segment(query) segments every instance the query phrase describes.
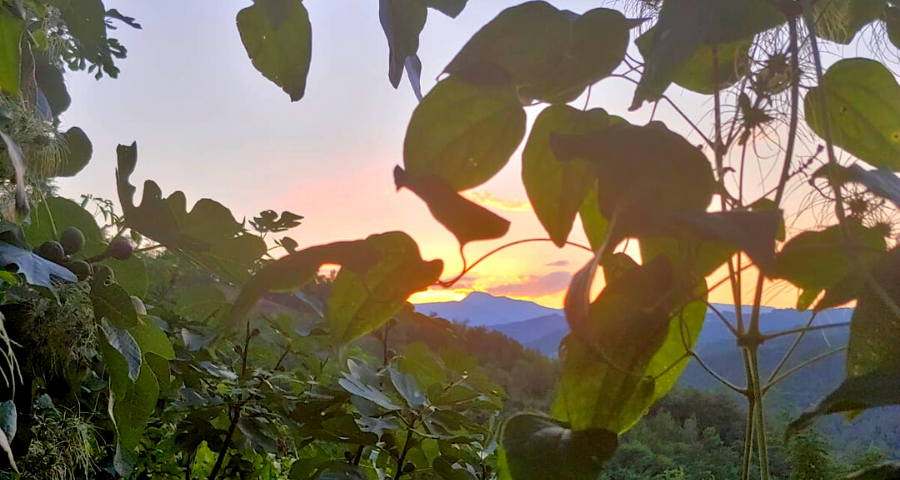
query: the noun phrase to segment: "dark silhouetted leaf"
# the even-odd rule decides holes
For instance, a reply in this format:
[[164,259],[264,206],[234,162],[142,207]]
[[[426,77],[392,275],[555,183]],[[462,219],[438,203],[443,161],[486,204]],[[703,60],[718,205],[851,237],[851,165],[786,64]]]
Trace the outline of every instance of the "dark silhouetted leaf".
[[20,85],[21,48],[20,43],[25,27],[24,20],[13,15],[4,9],[0,14],[0,89],[14,96],[19,94]]
[[[734,211],[713,213],[690,211],[670,212],[664,221],[669,221],[676,232],[684,232],[695,240],[718,242],[731,245],[745,252],[758,268],[766,272],[772,269],[775,259],[775,242],[782,219],[782,211]],[[728,259],[726,255],[713,269]],[[713,270],[703,269],[703,273],[707,275]]]
[[363,272],[380,261],[380,252],[372,243],[360,240],[335,243],[311,247],[268,264],[249,280],[244,286],[232,309],[226,331],[233,332],[239,331],[246,319],[246,316],[262,295],[270,291],[296,289],[313,280],[320,267],[324,264],[338,264],[350,270]]
[[859,376],[849,377],[837,388],[811,409],[803,413],[789,425],[786,431],[786,436],[790,436],[810,425],[812,421],[821,416],[841,412],[849,412],[863,409],[900,404],[900,371],[875,371]]
[[425,202],[434,218],[454,234],[461,246],[473,241],[494,239],[502,237],[507,233],[510,223],[492,212],[462,197],[442,179],[436,176],[413,177],[399,166],[394,169],[395,183],[398,189],[407,188],[413,192]]
[[34,73],[37,86],[44,95],[47,101],[53,116],[57,117],[67,110],[71,103],[71,98],[66,87],[62,71],[53,65],[44,57],[40,55],[35,55],[35,69]]
[[575,217],[596,182],[591,164],[581,158],[562,163],[558,160],[550,146],[550,135],[578,135],[604,129],[610,125],[609,115],[603,109],[595,109],[584,112],[567,105],[549,107],[542,111],[534,123],[523,153],[522,162],[522,177],[525,188],[536,215],[556,245],[563,248],[569,236]]
[[543,480],[551,478],[567,480],[581,480],[595,477],[600,473],[603,463],[612,456],[618,445],[617,435],[613,432],[601,429],[571,430],[561,423],[549,418],[533,414],[517,414],[509,419],[504,426],[500,457],[501,471],[506,469],[511,480]]
[[83,130],[78,127],[73,127],[62,134],[62,139],[64,143],[64,149],[55,175],[58,177],[70,177],[74,176],[82,170],[91,160],[93,153],[93,147],[91,142]]
[[885,0],[835,0],[827,2],[814,4],[812,13],[817,20],[816,35],[827,40],[846,45],[850,44],[858,32],[881,16],[886,6]]
[[[889,253],[878,260],[866,282],[861,282],[857,305],[852,315],[846,366],[847,377],[863,375],[870,372],[888,370],[900,373],[900,317],[897,312],[897,307],[900,303],[900,247],[894,247]],[[880,292],[873,287],[873,282],[880,287]],[[891,306],[887,301],[893,302]]]
[[900,48],[900,7],[889,5],[885,10],[884,20],[888,38],[895,48]]
[[468,0],[424,0],[425,5],[429,7],[435,9],[452,18],[455,18],[462,12],[466,5]]
[[[672,82],[688,90],[702,94],[713,94],[717,89],[722,90],[733,85],[746,76],[750,71],[750,58],[749,53],[751,41],[747,40],[738,41],[716,46],[716,69],[713,68],[713,47],[708,45],[701,45],[686,62],[672,72],[670,78],[666,78],[665,82]],[[657,28],[651,28],[635,41],[643,58],[652,58],[652,47]],[[668,84],[653,87],[662,94]],[[717,86],[715,80],[719,81]]]
[[715,187],[710,163],[701,151],[679,135],[656,123],[645,126],[618,123],[600,131],[578,136],[551,135],[550,143],[558,160],[565,162],[581,158],[594,164],[598,182],[598,206],[604,217],[610,220],[617,208],[622,208],[617,223],[617,232],[622,236],[648,230],[647,223],[657,218],[662,211],[675,211],[684,210],[705,211],[711,200]]
[[725,2],[714,0],[676,0],[663,3],[649,48],[650,55],[645,58],[645,67],[630,109],[635,110],[646,101],[657,101],[682,68],[695,57],[702,46],[723,45],[751,38],[757,33],[773,28],[784,22],[785,18],[771,3],[764,0],[737,0]]
[[310,67],[312,46],[312,31],[307,10],[301,0],[257,0],[252,6],[242,9],[237,16],[237,23],[243,44],[255,68],[267,78],[289,94],[292,102],[298,101],[304,96]]
[[92,283],[91,294],[91,301],[96,319],[105,319],[118,329],[127,329],[135,325],[138,317],[130,294],[117,284],[113,283],[106,284],[100,281],[96,281]]
[[581,95],[588,86],[611,74],[624,58],[629,36],[627,21],[619,11],[607,9],[593,9],[581,15],[559,10],[545,2],[533,1],[506,9],[475,34],[444,70],[452,75],[459,75],[491,66],[498,68],[510,76],[525,101],[534,99],[554,103],[567,103]]
[[326,317],[326,321],[335,342],[342,344],[348,343],[379,328],[393,317],[405,304],[409,296],[416,292],[424,290],[438,280],[443,268],[443,262],[439,260],[425,262],[421,258],[418,247],[411,237],[401,231],[371,236],[364,241],[376,251],[377,263],[363,272],[352,268],[342,269],[333,283]]
[[72,272],[65,268],[42,258],[31,251],[0,241],[0,268],[8,268],[14,264],[17,268],[17,272],[23,274],[27,282],[32,285],[53,288],[53,277],[63,281],[76,282],[77,278]]
[[[848,167],[836,166],[839,170],[838,177],[843,182],[852,182],[860,184],[864,186],[873,194],[890,201],[900,208],[900,177],[895,173],[888,169],[867,170],[857,164]],[[814,174],[814,178],[818,176],[827,176],[827,172],[830,167],[824,167]]]
[[466,190],[485,183],[504,167],[524,136],[526,116],[512,86],[477,86],[452,77],[441,81],[428,93],[414,111],[407,130],[404,145],[404,167],[413,178],[434,175],[444,180],[456,191]]
[[[427,13],[426,5],[418,0],[379,0],[379,18],[389,46],[389,79],[394,88],[398,87],[408,61],[411,57],[418,59],[419,36],[426,23]],[[409,77],[414,89],[418,89],[418,78]],[[418,62],[419,71],[422,63]]]
[[843,478],[843,480],[895,480],[900,478],[900,462],[883,462],[878,464],[853,473]]
[[809,90],[805,98],[805,118],[811,129],[818,135],[824,138],[825,120],[821,110],[823,101],[827,108],[826,114],[831,126],[830,133],[834,144],[874,166],[895,171],[900,170],[900,86],[890,71],[878,61],[860,58],[842,59],[832,65],[825,74],[821,84]]

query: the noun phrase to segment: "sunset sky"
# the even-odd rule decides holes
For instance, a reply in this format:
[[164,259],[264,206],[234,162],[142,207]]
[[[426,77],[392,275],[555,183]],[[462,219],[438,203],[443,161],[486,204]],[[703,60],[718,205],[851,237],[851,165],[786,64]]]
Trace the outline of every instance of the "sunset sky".
[[[68,74],[73,104],[62,120],[68,126],[82,126],[94,143],[94,160],[77,178],[60,181],[61,194],[75,198],[83,192],[114,199],[115,145],[137,141],[140,153],[134,182],[155,179],[166,194],[183,189],[191,202],[207,196],[223,203],[239,218],[252,216],[265,209],[290,210],[306,217],[302,226],[288,233],[303,246],[364,237],[372,233],[402,229],[418,241],[424,258],[443,258],[446,263],[444,278],[454,276],[461,266],[455,238],[431,218],[424,204],[407,191],[395,192],[391,171],[401,161],[405,127],[417,102],[406,80],[394,91],[387,79],[388,46],[378,20],[378,2],[371,0],[306,0],[313,26],[313,57],[306,97],[293,105],[286,94],[255,71],[242,46],[235,24],[235,13],[252,2],[224,0],[157,0],[146,2],[106,0],[107,6],[137,18],[144,30],[121,29],[114,33],[130,51],[119,79],[95,81],[89,74]],[[589,257],[577,249],[557,249],[548,243],[515,247],[481,264],[453,291],[433,291],[415,296],[414,301],[456,300],[470,289],[532,300],[557,308],[571,276]],[[423,91],[429,90],[443,67],[475,31],[514,1],[474,0],[455,21],[431,10],[421,41]],[[520,178],[520,155],[518,151],[503,172],[490,182],[465,195],[512,221],[512,228],[504,240],[471,244],[465,251],[471,259],[509,240],[546,236],[530,209]],[[634,87],[621,80],[605,80],[594,88],[588,103],[639,124],[649,121],[653,108],[649,105],[634,113],[627,112]],[[698,119],[711,108],[707,99],[673,87],[667,92],[672,99],[686,101],[686,113]],[[683,133],[688,132],[672,111],[660,105],[655,117]],[[765,301],[774,306],[793,306],[793,291],[766,295]],[[553,1],[554,5],[580,12],[598,5],[599,1]],[[586,242],[578,224],[570,240]],[[713,295],[713,301],[729,301],[725,290]],[[539,106],[528,110],[530,122],[539,113]],[[788,201],[800,201],[797,193]]]

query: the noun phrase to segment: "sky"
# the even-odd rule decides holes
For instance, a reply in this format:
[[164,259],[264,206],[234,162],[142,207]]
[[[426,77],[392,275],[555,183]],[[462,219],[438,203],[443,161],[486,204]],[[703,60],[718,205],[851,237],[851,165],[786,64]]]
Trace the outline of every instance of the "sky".
[[[388,46],[378,20],[378,2],[371,0],[306,0],[313,28],[313,58],[305,97],[296,103],[254,69],[241,43],[234,15],[252,2],[224,0],[155,0],[151,2],[107,0],[106,5],[138,19],[143,30],[122,28],[113,33],[130,51],[119,78],[96,80],[86,73],[69,73],[67,80],[74,104],[63,118],[64,127],[81,126],[93,140],[94,159],[79,176],[59,181],[61,195],[75,198],[84,193],[115,199],[115,149],[118,144],[138,143],[138,166],[132,178],[139,186],[146,178],[158,181],[165,194],[182,189],[191,203],[205,196],[222,202],[241,220],[266,209],[291,211],[305,216],[302,227],[287,233],[304,246],[365,237],[373,233],[404,230],[418,242],[424,259],[442,258],[445,262],[444,278],[454,277],[461,267],[456,239],[432,219],[424,204],[407,191],[395,192],[391,170],[402,161],[402,147],[406,126],[417,101],[405,78],[397,91],[388,83]],[[587,252],[537,243],[511,248],[478,265],[454,290],[434,290],[412,297],[415,302],[457,300],[470,290],[533,300],[546,306],[559,307],[572,273],[588,260]],[[468,38],[504,8],[519,3],[512,0],[473,0],[456,20],[430,10],[419,52],[423,65],[423,92],[431,89],[441,71]],[[520,179],[521,148],[497,177],[465,195],[511,221],[512,227],[504,239],[468,245],[465,252],[471,260],[503,243],[520,238],[547,237],[530,208]],[[633,86],[623,80],[606,79],[592,89],[589,103],[583,97],[574,104],[601,107],[634,123],[646,123],[654,112],[651,105],[629,114]],[[674,87],[666,93],[696,119],[710,109],[709,100]],[[553,5],[579,12],[598,6],[594,0],[558,0]],[[668,122],[671,128],[689,133],[672,111],[660,107],[653,118]],[[763,301],[774,306],[792,306],[795,292],[766,295]],[[587,243],[578,223],[569,240]],[[730,292],[713,292],[713,301],[730,302]],[[529,125],[541,108],[528,108]],[[698,136],[687,135],[696,144]]]

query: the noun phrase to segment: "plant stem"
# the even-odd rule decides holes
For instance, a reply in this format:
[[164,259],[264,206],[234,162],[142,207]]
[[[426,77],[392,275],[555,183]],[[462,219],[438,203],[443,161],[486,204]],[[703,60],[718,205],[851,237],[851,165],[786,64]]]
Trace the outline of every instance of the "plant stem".
[[827,324],[794,329],[767,334],[762,336],[763,339],[768,340],[779,337],[798,333],[802,335],[808,332],[849,326],[852,322],[841,322],[839,323]]
[[760,480],[770,480],[767,435],[765,424],[765,414],[762,399],[762,391],[760,383],[759,365],[758,358],[758,345],[754,345],[748,352],[748,356],[750,361],[751,385],[751,392],[753,396],[753,404],[755,405],[756,421],[756,437],[758,441],[758,454],[759,460]]
[[[233,436],[240,418],[241,409],[249,398],[249,396],[233,405],[230,423],[226,436],[208,480],[215,480],[221,469],[230,446],[231,440]],[[251,340],[250,327],[250,322],[247,322],[245,342],[242,352],[242,368],[240,378],[245,377],[250,338]],[[279,364],[284,357],[279,360]]]
[[[771,382],[773,378],[777,375],[787,362],[793,353],[798,347],[805,335],[807,329],[803,329],[800,333],[794,340],[792,344],[770,375],[767,383]],[[813,313],[808,321],[806,327],[809,328],[815,319],[817,314]]]
[[[752,457],[753,450],[754,430],[755,400],[753,396],[748,394],[748,408],[743,455],[742,460],[741,480],[750,480]],[[748,378],[748,384],[751,376],[747,351],[743,349],[743,353],[745,360],[746,377]]]
[[409,451],[413,433],[414,423],[409,426],[407,431],[407,435],[405,443],[397,464],[397,468],[396,472],[394,476],[394,480],[399,480],[403,473],[403,467],[407,453]]
[[816,356],[793,367],[781,375],[768,382],[763,388],[763,395],[765,395],[768,391],[773,386],[794,373],[801,370],[818,361],[840,352],[847,350],[846,345],[823,353]]
[[788,22],[789,28],[791,59],[791,74],[793,77],[791,85],[791,102],[790,123],[788,137],[788,141],[785,152],[785,158],[774,202],[776,206],[780,205],[790,174],[790,170],[798,127],[799,105],[799,86],[800,81],[799,58],[799,44],[797,28],[797,19],[793,17]]

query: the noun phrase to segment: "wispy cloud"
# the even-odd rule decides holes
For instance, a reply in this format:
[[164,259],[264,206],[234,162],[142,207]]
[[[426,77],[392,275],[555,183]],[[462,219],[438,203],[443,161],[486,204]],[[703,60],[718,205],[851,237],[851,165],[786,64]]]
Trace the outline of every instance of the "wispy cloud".
[[553,267],[561,267],[568,266],[572,263],[571,262],[567,260],[560,260],[546,264],[546,266]]
[[499,210],[519,212],[532,211],[532,207],[527,201],[515,198],[507,198],[499,197],[486,190],[473,191],[463,192],[462,196],[477,204],[486,207],[494,208]]
[[519,278],[517,282],[490,286],[484,289],[488,293],[503,296],[535,298],[555,294],[567,288],[570,282],[572,275],[568,272],[559,271],[544,275],[529,275]]

